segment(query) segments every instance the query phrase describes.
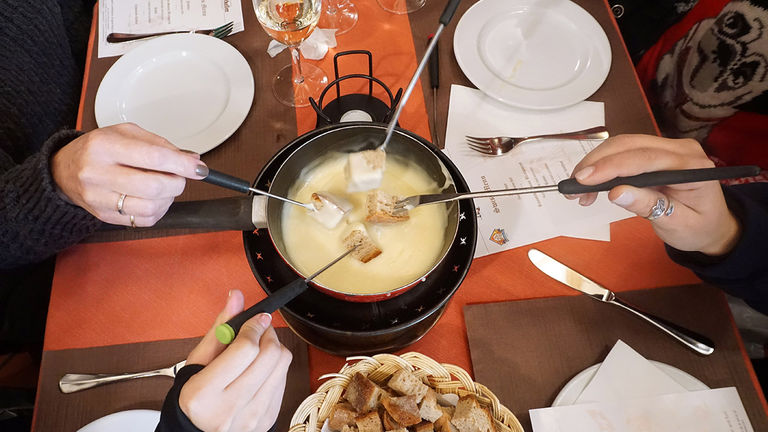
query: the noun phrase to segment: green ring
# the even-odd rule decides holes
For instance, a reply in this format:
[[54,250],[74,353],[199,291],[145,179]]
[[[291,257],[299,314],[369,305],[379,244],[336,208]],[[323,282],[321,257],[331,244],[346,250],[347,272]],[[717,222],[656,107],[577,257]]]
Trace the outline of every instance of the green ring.
[[229,324],[225,323],[216,327],[215,333],[216,337],[221,343],[226,344],[230,344],[234,339],[236,335],[234,330]]

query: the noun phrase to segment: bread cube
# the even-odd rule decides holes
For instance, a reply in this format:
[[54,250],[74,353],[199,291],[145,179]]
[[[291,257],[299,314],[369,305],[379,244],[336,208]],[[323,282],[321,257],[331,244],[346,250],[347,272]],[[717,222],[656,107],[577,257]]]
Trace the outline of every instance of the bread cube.
[[416,402],[417,397],[412,395],[407,396],[393,397],[386,397],[382,399],[382,404],[386,410],[392,417],[395,421],[403,426],[410,426],[421,422],[421,418],[418,406]]
[[357,224],[352,227],[350,231],[343,240],[344,245],[347,250],[357,247],[350,255],[352,257],[364,263],[368,262],[380,255],[382,251],[370,238],[364,225],[360,224]]
[[349,201],[334,195],[328,192],[316,192],[311,195],[311,201],[316,211],[310,211],[311,216],[327,229],[333,229],[342,221],[345,216],[353,207]]
[[387,384],[391,389],[402,395],[413,395],[417,397],[417,403],[421,401],[425,394],[431,389],[413,374],[405,369],[401,369],[394,373]]
[[437,402],[436,394],[433,390],[429,389],[425,395],[420,405],[419,411],[422,418],[430,422],[434,422],[438,420],[445,413],[441,409]]
[[335,431],[343,430],[344,426],[350,426],[355,425],[355,419],[358,414],[352,406],[348,403],[337,403],[332,409],[329,419],[329,427]]
[[386,154],[383,149],[375,149],[351,153],[349,154],[345,172],[347,180],[347,188],[348,192],[358,192],[371,190],[380,187],[382,182],[386,159]]
[[450,422],[461,432],[496,432],[495,423],[490,413],[487,408],[481,406],[477,400],[473,395],[468,395],[460,398],[453,416]]
[[358,371],[352,378],[347,387],[344,397],[351,405],[355,409],[358,414],[363,414],[373,410],[375,412],[379,400],[383,392],[382,389]]
[[405,209],[395,211],[395,205],[399,198],[397,196],[389,194],[380,190],[375,190],[368,193],[366,200],[366,208],[367,210],[366,221],[373,223],[395,223],[405,221],[409,219],[409,212]]
[[359,432],[384,432],[381,421],[377,412],[376,411],[372,411],[360,416],[356,420],[356,424]]

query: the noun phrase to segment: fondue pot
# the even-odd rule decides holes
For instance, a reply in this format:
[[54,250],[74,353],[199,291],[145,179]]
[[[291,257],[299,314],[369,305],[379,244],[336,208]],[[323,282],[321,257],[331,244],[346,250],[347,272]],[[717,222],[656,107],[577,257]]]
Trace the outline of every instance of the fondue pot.
[[[306,341],[326,351],[339,355],[361,354],[395,350],[415,342],[437,322],[448,302],[465,277],[474,255],[477,233],[477,222],[472,200],[461,200],[448,207],[448,221],[442,258],[416,282],[392,291],[389,296],[369,295],[366,302],[352,302],[359,296],[339,298],[338,294],[323,288],[308,290],[279,310],[287,324]],[[345,123],[318,129],[301,136],[278,152],[265,166],[254,183],[254,187],[285,196],[301,172],[320,155],[333,151],[349,152],[371,148],[382,140],[386,126],[369,123]],[[292,266],[284,259],[281,229],[282,202],[270,199],[267,205],[267,230],[243,231],[243,237],[246,254],[254,275],[268,295],[299,277]],[[439,149],[415,134],[398,129],[387,149],[388,156],[404,156],[416,161],[437,183],[459,192],[468,192],[468,186],[456,167]]]

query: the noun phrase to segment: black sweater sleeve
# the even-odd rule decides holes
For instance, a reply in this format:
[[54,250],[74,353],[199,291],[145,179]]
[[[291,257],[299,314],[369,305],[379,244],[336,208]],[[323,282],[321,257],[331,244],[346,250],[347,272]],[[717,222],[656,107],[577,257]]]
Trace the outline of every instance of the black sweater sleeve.
[[764,314],[768,314],[768,183],[753,183],[723,188],[729,208],[741,223],[742,227],[741,237],[733,250],[725,256],[713,257],[697,252],[686,252],[678,250],[667,245],[667,252],[674,261],[693,270],[701,279],[719,287],[730,294],[743,299],[751,306]]
[[202,365],[187,365],[178,371],[173,384],[167,395],[162,407],[160,421],[154,432],[203,432],[193,424],[180,408],[179,403],[179,395],[184,384],[195,374],[204,368]]
[[101,222],[85,210],[65,201],[57,191],[50,170],[50,158],[58,150],[82,133],[71,130],[65,130],[57,133],[48,139],[39,151],[34,153],[19,164],[15,164],[10,156],[0,151],[0,269],[7,269],[30,263],[38,262],[76,243],[97,229]]

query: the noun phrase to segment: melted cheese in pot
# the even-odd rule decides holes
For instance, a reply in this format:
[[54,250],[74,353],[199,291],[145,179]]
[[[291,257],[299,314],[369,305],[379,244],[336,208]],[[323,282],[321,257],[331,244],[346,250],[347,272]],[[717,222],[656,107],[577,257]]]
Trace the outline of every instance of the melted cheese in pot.
[[[287,257],[295,268],[305,275],[311,275],[345,251],[343,240],[354,224],[364,223],[371,239],[383,252],[366,264],[350,257],[345,258],[315,278],[315,282],[334,290],[352,294],[373,294],[387,292],[415,281],[426,274],[438,262],[444,244],[447,215],[445,204],[426,205],[411,210],[409,221],[390,224],[373,224],[365,222],[367,192],[348,193],[344,170],[347,159],[344,154],[334,154],[303,175],[291,189],[289,197],[301,202],[309,202],[313,192],[326,191],[348,200],[354,207],[344,220],[333,229],[326,228],[301,207],[287,205],[283,207],[282,228]],[[389,156],[380,189],[388,193],[403,197],[419,194],[439,192],[437,184],[423,171],[414,165]]]

